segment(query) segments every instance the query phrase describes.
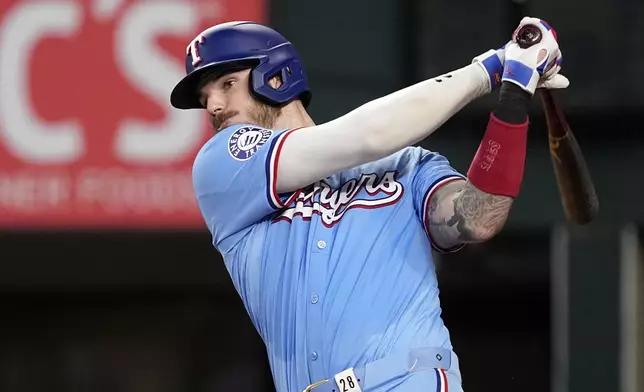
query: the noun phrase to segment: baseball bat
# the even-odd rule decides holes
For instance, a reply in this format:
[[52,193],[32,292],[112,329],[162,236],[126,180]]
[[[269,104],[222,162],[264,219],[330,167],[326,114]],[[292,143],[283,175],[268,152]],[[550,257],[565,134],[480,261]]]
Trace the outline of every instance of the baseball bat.
[[552,91],[547,89],[538,89],[545,115],[548,133],[550,155],[564,211],[568,220],[576,224],[583,225],[592,221],[598,215],[599,203],[592,178],[580,147],[567,121],[564,113],[560,105],[556,100]]
[[[579,225],[583,225],[592,221],[598,215],[599,203],[594,184],[589,172],[588,167],[580,147],[569,125],[560,103],[556,100],[552,91],[544,88],[538,89],[546,120],[548,134],[550,155],[559,192],[564,212],[568,220]],[[541,40],[541,31],[535,26],[527,25],[517,32],[517,43],[522,47],[528,47],[537,43]]]

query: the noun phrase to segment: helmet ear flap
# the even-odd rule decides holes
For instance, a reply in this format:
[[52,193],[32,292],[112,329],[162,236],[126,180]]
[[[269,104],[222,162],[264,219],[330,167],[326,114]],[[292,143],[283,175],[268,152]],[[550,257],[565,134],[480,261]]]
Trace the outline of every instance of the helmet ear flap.
[[[283,85],[286,83],[291,83],[294,78],[296,79],[305,78],[305,74],[300,62],[298,60],[295,66],[295,72],[290,64],[282,68],[281,80]],[[310,92],[306,86],[305,91],[301,92],[298,97],[303,104],[304,108],[307,108],[310,103],[312,97]]]
[[[300,99],[306,108],[310,102],[311,98],[308,88],[306,77],[300,61],[295,58],[288,58],[278,63],[274,63],[269,59],[260,62],[260,65],[253,69],[251,76],[251,83],[253,91],[261,100],[271,105],[278,106],[286,104],[295,99]],[[276,88],[272,87],[269,80],[278,75],[281,79],[281,84]]]

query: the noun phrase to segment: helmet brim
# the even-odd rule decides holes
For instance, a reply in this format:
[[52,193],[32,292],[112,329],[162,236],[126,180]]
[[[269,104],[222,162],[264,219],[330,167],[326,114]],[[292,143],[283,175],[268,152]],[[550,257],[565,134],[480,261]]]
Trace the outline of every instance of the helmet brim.
[[240,68],[248,68],[256,65],[259,59],[255,57],[236,59],[233,61],[228,61],[216,62],[202,66],[184,77],[178,82],[172,91],[170,97],[170,103],[174,108],[186,110],[191,109],[205,109],[201,103],[198,90],[203,78],[206,74],[217,73],[224,73],[231,69]]
[[200,102],[197,90],[201,77],[209,70],[201,68],[194,72],[185,76],[184,78],[177,83],[170,95],[170,103],[174,108],[187,110],[188,109],[203,109],[203,106]]

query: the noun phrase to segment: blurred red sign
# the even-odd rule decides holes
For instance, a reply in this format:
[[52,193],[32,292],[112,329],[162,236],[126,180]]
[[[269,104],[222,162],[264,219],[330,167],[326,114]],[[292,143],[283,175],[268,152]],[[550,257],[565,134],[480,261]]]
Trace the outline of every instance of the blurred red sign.
[[265,20],[264,0],[51,0],[45,1],[5,0],[0,3],[0,228],[175,228],[204,227],[192,192],[191,169],[195,154],[211,133],[205,116],[199,112],[174,110],[169,104],[169,94],[174,85],[184,74],[184,56],[187,44],[201,31],[213,24],[231,20]]

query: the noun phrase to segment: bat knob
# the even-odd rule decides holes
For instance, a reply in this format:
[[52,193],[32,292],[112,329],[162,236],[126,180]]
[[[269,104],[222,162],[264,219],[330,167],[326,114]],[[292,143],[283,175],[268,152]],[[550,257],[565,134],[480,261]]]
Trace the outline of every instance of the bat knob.
[[537,26],[533,25],[524,25],[517,31],[516,36],[516,41],[519,46],[523,49],[525,49],[540,42],[542,38],[542,32]]

